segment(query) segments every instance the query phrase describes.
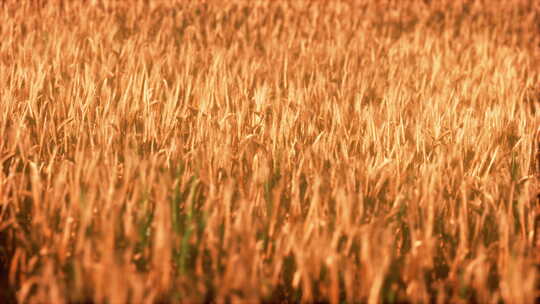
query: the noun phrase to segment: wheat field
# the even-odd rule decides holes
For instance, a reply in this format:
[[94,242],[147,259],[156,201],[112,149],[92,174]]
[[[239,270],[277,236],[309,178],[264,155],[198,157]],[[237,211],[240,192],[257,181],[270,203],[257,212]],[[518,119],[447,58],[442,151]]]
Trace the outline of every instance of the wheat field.
[[0,5],[0,297],[5,302],[36,303],[190,303],[199,302],[460,303],[532,303],[540,299],[539,242],[535,233],[537,209],[536,105],[540,100],[540,5],[535,1],[452,1],[291,0],[287,1],[138,1],[27,1],[3,0]]

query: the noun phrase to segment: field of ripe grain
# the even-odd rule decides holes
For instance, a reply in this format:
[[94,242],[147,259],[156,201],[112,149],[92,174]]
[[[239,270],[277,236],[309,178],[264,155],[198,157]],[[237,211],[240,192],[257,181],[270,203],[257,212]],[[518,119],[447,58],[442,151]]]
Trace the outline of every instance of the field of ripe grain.
[[539,296],[539,261],[535,230],[537,183],[535,157],[536,104],[540,99],[540,7],[537,1],[452,1],[291,0],[287,1],[118,1],[25,1],[5,0],[0,5],[0,298],[7,302],[36,303],[250,302],[413,303],[533,303]]

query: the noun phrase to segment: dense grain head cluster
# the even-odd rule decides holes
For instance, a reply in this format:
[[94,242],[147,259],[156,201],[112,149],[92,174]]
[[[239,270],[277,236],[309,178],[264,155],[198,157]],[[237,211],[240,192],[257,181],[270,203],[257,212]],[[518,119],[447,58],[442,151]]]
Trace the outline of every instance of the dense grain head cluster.
[[233,301],[427,302],[533,302],[538,294],[538,258],[535,249],[535,131],[538,123],[531,109],[538,87],[540,9],[535,1],[243,1],[23,1],[5,1],[0,4],[0,223],[0,297],[23,302],[91,302],[106,303]]

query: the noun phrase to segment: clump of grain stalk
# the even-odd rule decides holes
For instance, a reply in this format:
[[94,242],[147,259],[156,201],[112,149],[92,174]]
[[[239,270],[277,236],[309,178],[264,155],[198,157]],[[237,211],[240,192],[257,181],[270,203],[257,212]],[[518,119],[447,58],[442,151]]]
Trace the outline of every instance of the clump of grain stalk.
[[540,11],[535,1],[521,0],[510,5],[505,1],[410,1],[404,2],[355,0],[250,2],[245,0],[193,2],[181,1],[56,1],[20,2],[10,0],[0,3],[0,89],[0,297],[8,302],[35,303],[94,302],[98,303],[209,302],[454,303],[532,303],[538,299],[538,192],[535,163],[537,121],[534,110],[538,88],[538,23]]

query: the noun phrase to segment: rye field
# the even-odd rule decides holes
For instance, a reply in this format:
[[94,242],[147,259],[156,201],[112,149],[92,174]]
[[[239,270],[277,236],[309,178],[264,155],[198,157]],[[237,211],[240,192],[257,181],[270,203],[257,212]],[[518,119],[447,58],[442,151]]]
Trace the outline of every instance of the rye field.
[[540,249],[536,134],[540,96],[540,5],[537,1],[369,0],[196,1],[170,0],[21,1],[5,0],[0,5],[0,299],[6,303],[237,303],[241,302],[416,303],[533,303],[540,298]]

